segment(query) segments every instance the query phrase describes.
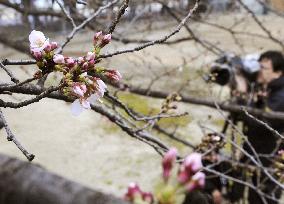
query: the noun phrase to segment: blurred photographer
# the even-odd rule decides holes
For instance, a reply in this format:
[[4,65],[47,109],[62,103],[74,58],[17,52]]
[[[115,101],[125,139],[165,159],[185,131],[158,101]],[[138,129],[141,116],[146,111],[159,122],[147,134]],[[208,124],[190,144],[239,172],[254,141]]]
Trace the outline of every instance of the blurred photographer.
[[[251,107],[258,108],[267,111],[272,110],[270,111],[284,112],[284,58],[281,52],[275,51],[269,51],[262,53],[259,59],[260,66],[260,70],[258,73],[256,81],[264,90],[258,93],[258,98],[260,98],[261,102],[258,100],[251,104]],[[248,141],[259,156],[261,162],[264,167],[270,167],[278,150],[283,149],[283,141],[260,123],[248,117],[244,116],[243,121],[244,126],[243,129],[244,134],[248,137]],[[259,187],[260,190],[268,195],[272,196],[279,200],[281,193],[281,189],[262,172],[253,172],[252,180],[254,185]],[[254,190],[250,189],[248,199],[250,204],[260,204],[264,203],[273,204],[279,202],[266,198],[261,198]],[[280,133],[284,133],[284,121],[271,119],[269,120],[262,118],[258,118]],[[243,147],[250,155],[254,155],[253,152],[248,143],[244,143]],[[251,163],[249,159],[245,156],[240,161],[247,163]]]
[[[211,69],[211,74],[205,78],[209,81],[212,81],[223,86],[228,85],[231,91],[232,101],[234,103],[260,109],[264,111],[284,111],[284,57],[279,51],[267,51],[259,56],[255,55],[249,55],[243,58],[232,55],[226,55],[216,60]],[[230,119],[234,122],[241,121],[243,125],[243,132],[247,137],[250,144],[244,142],[243,149],[253,156],[255,151],[259,156],[261,162],[264,167],[271,167],[274,157],[278,150],[283,149],[283,143],[278,136],[274,134],[260,123],[244,114],[231,114]],[[278,200],[281,195],[281,189],[262,172],[258,170],[252,172],[252,176],[250,178],[255,186],[264,193]],[[227,186],[227,197],[232,203],[244,198],[244,186],[236,182],[232,186]],[[261,203],[275,204],[279,202],[261,196],[249,187],[248,200],[250,204],[263,204]],[[284,121],[260,118],[258,118],[266,123],[271,127],[281,133],[284,133]],[[230,176],[240,180],[245,180],[248,178],[246,169],[237,169],[237,171],[231,171]],[[216,198],[220,200],[220,182],[209,182],[213,197],[217,194]],[[250,159],[243,155],[240,161],[241,163],[254,165]],[[228,164],[222,164],[217,167],[219,171],[224,172],[229,169]]]

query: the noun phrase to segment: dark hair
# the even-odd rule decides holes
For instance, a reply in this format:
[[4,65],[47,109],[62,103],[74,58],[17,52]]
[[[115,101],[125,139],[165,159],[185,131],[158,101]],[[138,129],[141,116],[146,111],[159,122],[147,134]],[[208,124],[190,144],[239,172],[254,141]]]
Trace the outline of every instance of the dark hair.
[[273,69],[275,71],[280,71],[284,73],[284,58],[281,52],[277,51],[268,51],[263,53],[262,53],[259,59],[259,62],[263,60],[264,59],[268,59],[272,61]]

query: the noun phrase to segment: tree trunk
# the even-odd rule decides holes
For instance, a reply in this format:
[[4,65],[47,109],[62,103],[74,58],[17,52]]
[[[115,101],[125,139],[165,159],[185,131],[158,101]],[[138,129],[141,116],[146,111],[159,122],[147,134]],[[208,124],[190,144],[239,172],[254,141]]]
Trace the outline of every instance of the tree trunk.
[[0,154],[0,204],[92,204],[127,204],[126,202],[113,196],[104,194],[83,186],[79,184],[68,180],[64,178],[51,173],[39,166]]

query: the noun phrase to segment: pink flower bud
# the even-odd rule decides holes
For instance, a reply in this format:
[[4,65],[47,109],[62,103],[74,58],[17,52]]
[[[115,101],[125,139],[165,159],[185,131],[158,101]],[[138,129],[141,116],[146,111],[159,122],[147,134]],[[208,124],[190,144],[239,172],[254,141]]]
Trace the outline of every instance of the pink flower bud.
[[180,169],[178,174],[178,178],[177,178],[179,182],[183,184],[187,182],[189,180],[190,176],[188,172],[186,170],[183,164]]
[[204,187],[205,185],[205,174],[201,172],[198,172],[194,175],[193,176],[191,180],[186,186],[187,191],[190,192],[196,189],[199,189]]
[[103,34],[101,30],[100,32],[98,32],[94,35],[93,44],[95,46],[96,46],[98,42],[102,37]]
[[39,51],[31,51],[31,53],[34,58],[34,59],[38,61],[42,59],[42,53]]
[[106,70],[105,72],[105,76],[107,77],[112,81],[117,82],[121,80],[122,76],[119,72],[120,71],[114,70]]
[[99,48],[102,48],[106,45],[110,43],[111,39],[111,34],[108,34],[104,36],[99,46],[101,47]]
[[165,155],[162,162],[163,170],[163,179],[164,177],[165,181],[167,181],[170,175],[170,172],[176,159],[177,153],[177,149],[175,148],[171,148]]
[[96,93],[99,97],[103,97],[104,96],[104,92],[105,92],[107,87],[105,83],[100,79],[99,79],[97,80],[96,81],[96,86],[97,90]]
[[87,71],[89,66],[89,64],[90,63],[86,62],[82,65],[83,70]]
[[47,44],[45,48],[44,49],[45,52],[49,52],[53,49],[52,48],[51,44]]
[[77,62],[79,63],[77,64],[82,64],[84,62],[84,58],[82,57],[78,57]]
[[86,58],[86,60],[91,61],[89,60],[94,60],[96,55],[95,54],[94,52],[88,52]]
[[147,202],[145,203],[152,204],[154,202],[154,198],[152,193],[148,192],[143,192],[142,195],[143,200]]
[[142,196],[142,192],[139,187],[136,183],[130,183],[128,187],[128,190],[126,194],[125,195],[125,199],[128,201],[132,201],[136,198],[134,197],[141,196]]
[[55,54],[53,57],[53,61],[57,64],[61,64],[65,63],[65,60],[63,55],[59,54]]
[[112,37],[111,34],[108,34],[103,37],[103,41],[106,41],[104,42],[109,43],[110,42]]
[[75,60],[73,58],[69,57],[68,57],[66,58],[65,59],[65,60],[67,64],[68,67],[70,68],[74,67],[75,63]]
[[184,164],[186,169],[193,174],[200,170],[203,167],[201,158],[201,154],[197,153],[193,153],[191,154],[185,158]]
[[58,46],[57,42],[51,42],[50,46],[51,44],[51,50],[55,50]]
[[72,90],[73,88],[73,91],[77,96],[82,97],[83,97],[87,90],[87,88],[85,84],[81,84],[76,82],[73,84]]
[[178,181],[183,184],[189,181],[192,176],[193,175],[203,167],[202,164],[201,158],[201,154],[197,153],[193,153],[186,157],[183,163],[180,168],[178,175]]

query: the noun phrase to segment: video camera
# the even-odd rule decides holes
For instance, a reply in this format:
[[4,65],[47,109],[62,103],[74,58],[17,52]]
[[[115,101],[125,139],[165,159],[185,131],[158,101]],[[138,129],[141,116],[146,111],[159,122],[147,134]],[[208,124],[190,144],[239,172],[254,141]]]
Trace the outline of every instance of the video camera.
[[210,73],[205,75],[204,78],[206,82],[213,82],[218,84],[222,86],[229,85],[233,90],[236,86],[236,76],[243,76],[248,84],[255,83],[256,83],[256,79],[259,71],[260,69],[260,65],[258,61],[260,55],[256,54],[252,54],[248,55],[242,58],[233,54],[224,54],[224,55],[214,61],[210,67]]

